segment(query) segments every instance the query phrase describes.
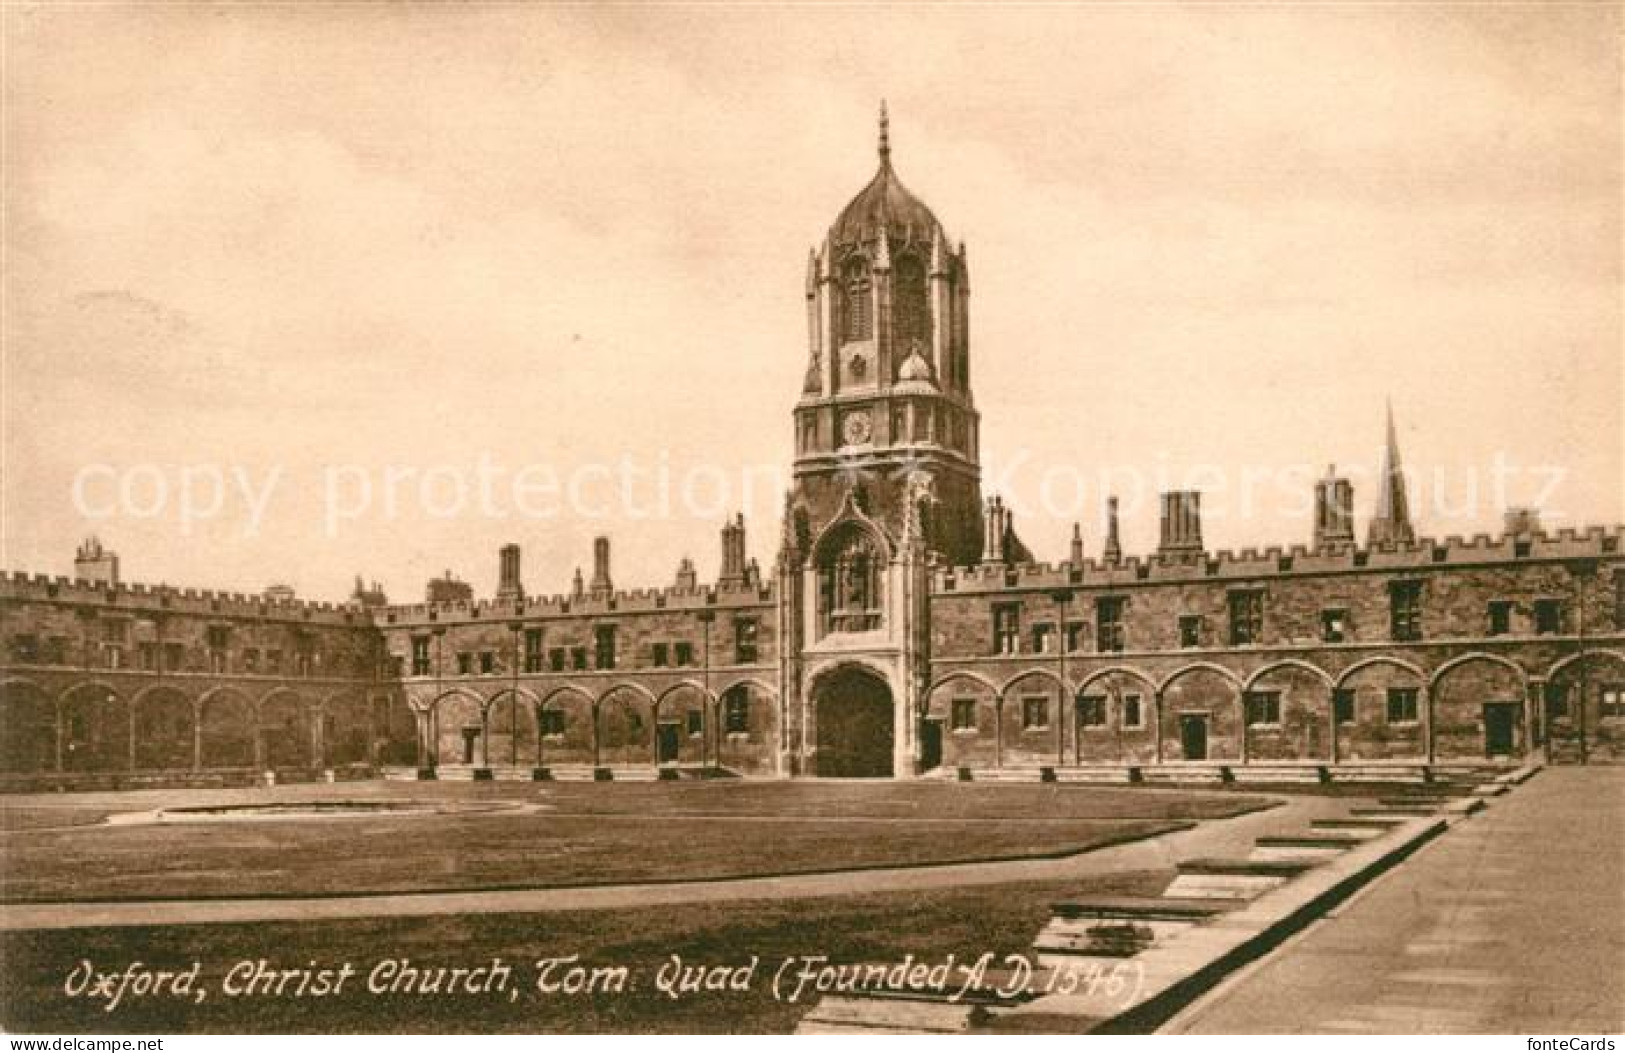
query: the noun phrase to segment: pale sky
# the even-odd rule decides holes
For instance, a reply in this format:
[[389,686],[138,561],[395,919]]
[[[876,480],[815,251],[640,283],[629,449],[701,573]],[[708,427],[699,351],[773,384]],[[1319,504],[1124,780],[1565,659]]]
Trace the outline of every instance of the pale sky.
[[[982,415],[987,484],[1018,503],[1017,527],[1041,559],[1063,559],[1072,518],[1083,520],[1086,552],[1100,552],[1098,472],[1131,470],[1228,489],[1290,469],[1374,471],[1389,396],[1413,483],[1441,479],[1447,507],[1412,501],[1421,532],[1440,535],[1495,529],[1502,514],[1487,477],[1498,463],[1562,471],[1514,474],[1507,500],[1543,503],[1553,526],[1625,521],[1621,314],[1621,15],[1617,5],[1348,5],[839,8],[7,6],[4,13],[3,567],[66,574],[79,537],[97,532],[134,580],[250,590],[281,580],[311,598],[341,599],[358,571],[410,602],[446,567],[490,593],[500,543],[521,542],[531,592],[562,592],[598,532],[613,536],[618,586],[666,585],[683,554],[715,576],[720,522],[748,465],[788,468],[791,412],[807,362],[802,288],[808,249],[874,172],[875,107],[888,99],[897,172],[970,250],[973,389]],[[590,487],[590,508],[526,515],[509,501],[437,519],[408,485],[394,510],[381,501],[386,470],[474,474],[481,458],[501,469],[668,464],[676,477],[732,480],[713,513],[643,516]],[[1307,542],[1311,520],[1269,481],[1256,509],[1212,492],[1204,505],[1210,548]],[[265,499],[258,519],[234,484],[214,516],[184,531],[175,492],[231,471]],[[767,484],[748,505],[750,554],[771,564],[781,496]],[[1149,499],[1124,516],[1125,548],[1154,548],[1157,512]],[[324,471],[348,513],[365,477],[375,500],[352,518],[332,519]],[[1375,488],[1355,474],[1361,528]],[[147,508],[154,478],[171,487],[167,505]],[[135,505],[114,507],[123,480]]]

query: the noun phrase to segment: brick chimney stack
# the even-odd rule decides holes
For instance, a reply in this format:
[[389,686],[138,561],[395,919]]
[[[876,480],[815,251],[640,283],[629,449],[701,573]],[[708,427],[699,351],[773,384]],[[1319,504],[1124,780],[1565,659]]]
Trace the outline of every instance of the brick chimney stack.
[[525,598],[521,580],[521,550],[518,544],[510,543],[503,546],[499,552],[499,583],[496,595],[497,601],[516,601]]
[[1531,507],[1515,507],[1506,509],[1504,516],[1504,530],[1507,535],[1533,535],[1542,533],[1539,510]]
[[606,536],[599,536],[594,539],[594,569],[590,588],[593,593],[608,593],[614,591],[610,571],[610,539]]
[[1181,556],[1200,554],[1203,550],[1200,519],[1200,491],[1172,491],[1161,494],[1161,533],[1158,551],[1161,555]]
[[94,583],[115,586],[119,585],[119,557],[113,552],[103,548],[97,537],[91,535],[79,547],[77,551],[74,566],[76,578]]
[[724,524],[721,531],[721,571],[718,584],[725,587],[739,585],[745,581],[746,563],[745,527],[743,514],[739,513],[736,518]]
[[1104,543],[1102,555],[1104,560],[1109,564],[1115,565],[1121,561],[1122,555],[1119,531],[1118,506],[1118,498],[1114,495],[1107,498],[1107,512],[1106,539]]
[[1353,545],[1355,540],[1352,485],[1348,479],[1336,475],[1334,466],[1329,466],[1326,477],[1315,484],[1315,505],[1314,548],[1318,550]]

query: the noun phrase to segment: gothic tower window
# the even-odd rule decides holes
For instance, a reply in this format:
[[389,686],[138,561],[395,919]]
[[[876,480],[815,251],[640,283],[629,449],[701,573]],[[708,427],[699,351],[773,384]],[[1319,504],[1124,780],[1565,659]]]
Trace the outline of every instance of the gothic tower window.
[[843,300],[844,338],[847,342],[871,339],[872,333],[872,308],[870,276],[866,262],[861,259],[853,259],[844,267],[843,282]]
[[893,274],[893,322],[896,346],[907,351],[917,342],[929,355],[930,337],[930,319],[925,268],[918,258],[910,256],[897,261]]
[[824,541],[817,564],[819,584],[819,614],[825,633],[866,632],[880,628],[882,623],[882,578],[886,558],[870,534],[854,524],[848,524]]

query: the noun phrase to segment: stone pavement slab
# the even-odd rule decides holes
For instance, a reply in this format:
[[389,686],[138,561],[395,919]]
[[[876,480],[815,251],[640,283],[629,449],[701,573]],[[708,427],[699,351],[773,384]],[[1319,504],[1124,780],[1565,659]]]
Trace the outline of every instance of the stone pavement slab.
[[1256,965],[1222,985],[1169,1022],[1164,1032],[1203,1034],[1292,1033],[1487,1033],[1590,1034],[1625,1031],[1625,767],[1551,767],[1480,814],[1464,821],[1351,901]]

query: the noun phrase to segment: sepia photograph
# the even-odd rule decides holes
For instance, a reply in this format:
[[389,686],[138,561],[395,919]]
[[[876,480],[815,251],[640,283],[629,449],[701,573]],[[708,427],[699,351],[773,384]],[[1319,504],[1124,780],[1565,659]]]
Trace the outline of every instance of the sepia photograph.
[[1625,1017],[1625,14],[1620,2],[807,3],[3,2],[0,35],[0,1018],[8,1049],[161,1051],[290,1034],[314,1043],[512,1036],[1059,1036],[1239,1049],[1242,1036],[1501,1036],[1508,1051],[1614,1051]]

